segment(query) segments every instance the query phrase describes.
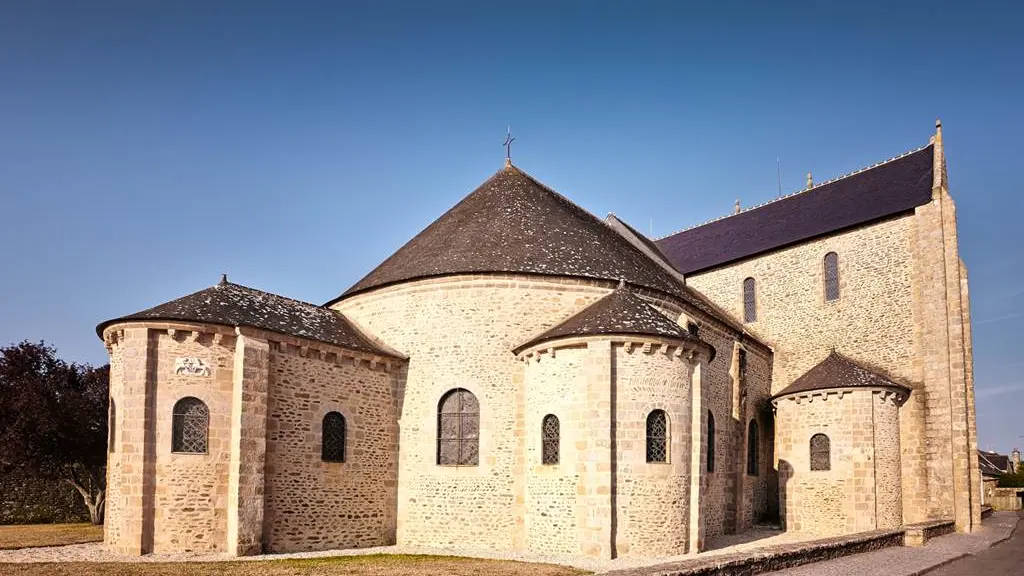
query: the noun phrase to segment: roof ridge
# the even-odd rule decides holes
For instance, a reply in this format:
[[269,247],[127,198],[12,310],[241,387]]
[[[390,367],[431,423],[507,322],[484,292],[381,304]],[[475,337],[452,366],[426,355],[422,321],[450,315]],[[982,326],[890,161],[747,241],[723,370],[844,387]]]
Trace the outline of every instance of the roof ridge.
[[768,205],[813,191],[823,186],[828,185],[882,166],[921,151],[934,144],[930,142],[923,145],[887,159],[823,181],[809,188],[800,189],[779,197],[773,198],[756,205],[743,209],[739,212],[716,217],[672,232],[651,240],[657,241],[719,221],[755,210]]

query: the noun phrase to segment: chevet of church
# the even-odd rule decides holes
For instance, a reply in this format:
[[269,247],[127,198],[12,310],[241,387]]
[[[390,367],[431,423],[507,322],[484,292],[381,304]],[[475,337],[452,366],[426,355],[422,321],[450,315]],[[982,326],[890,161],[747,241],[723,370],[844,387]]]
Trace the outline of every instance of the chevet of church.
[[821,538],[949,518],[961,532],[976,529],[981,516],[967,270],[959,256],[955,208],[949,189],[940,123],[927,145],[804,189],[655,240],[611,214],[601,220],[510,161],[364,277],[324,305],[301,302],[222,279],[210,287],[96,327],[110,354],[111,383],[106,547],[125,554],[215,550],[233,556],[402,544],[605,558],[669,556],[700,552],[709,538],[748,531],[756,522],[776,520],[787,531]]

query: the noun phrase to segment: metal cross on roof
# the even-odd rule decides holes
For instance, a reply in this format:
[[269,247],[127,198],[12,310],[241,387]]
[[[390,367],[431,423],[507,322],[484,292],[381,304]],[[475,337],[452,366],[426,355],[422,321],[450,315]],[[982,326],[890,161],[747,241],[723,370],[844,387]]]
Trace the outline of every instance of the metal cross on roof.
[[510,153],[510,149],[511,145],[515,138],[511,133],[509,125],[507,132],[507,136],[503,145],[506,147],[506,165],[511,165]]

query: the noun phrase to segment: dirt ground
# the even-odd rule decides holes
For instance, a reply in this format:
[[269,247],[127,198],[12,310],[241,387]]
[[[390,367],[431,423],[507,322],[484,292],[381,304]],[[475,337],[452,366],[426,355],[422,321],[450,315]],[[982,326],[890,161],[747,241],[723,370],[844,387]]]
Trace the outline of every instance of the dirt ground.
[[311,576],[379,576],[417,576],[440,575],[465,576],[506,576],[526,574],[533,576],[573,576],[587,573],[573,568],[552,565],[438,556],[388,555],[369,555],[295,560],[239,561],[200,563],[183,562],[177,563],[44,563],[0,564],[0,573],[4,576],[70,576],[99,575],[122,576],[288,576],[294,575]]

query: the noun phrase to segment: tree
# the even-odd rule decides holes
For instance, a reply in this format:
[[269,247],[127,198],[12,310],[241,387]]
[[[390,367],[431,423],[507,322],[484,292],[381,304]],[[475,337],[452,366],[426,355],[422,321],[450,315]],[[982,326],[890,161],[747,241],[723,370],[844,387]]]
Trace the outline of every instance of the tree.
[[90,512],[91,521],[95,524],[103,523],[109,387],[109,366],[95,367],[83,364],[68,363],[58,358],[55,349],[44,342],[34,343],[24,342],[0,349],[0,464],[7,468],[19,468],[43,478],[66,482],[79,492]]
[[1016,473],[1008,473],[1001,475],[998,481],[998,487],[1024,487],[1024,465],[1017,468]]

